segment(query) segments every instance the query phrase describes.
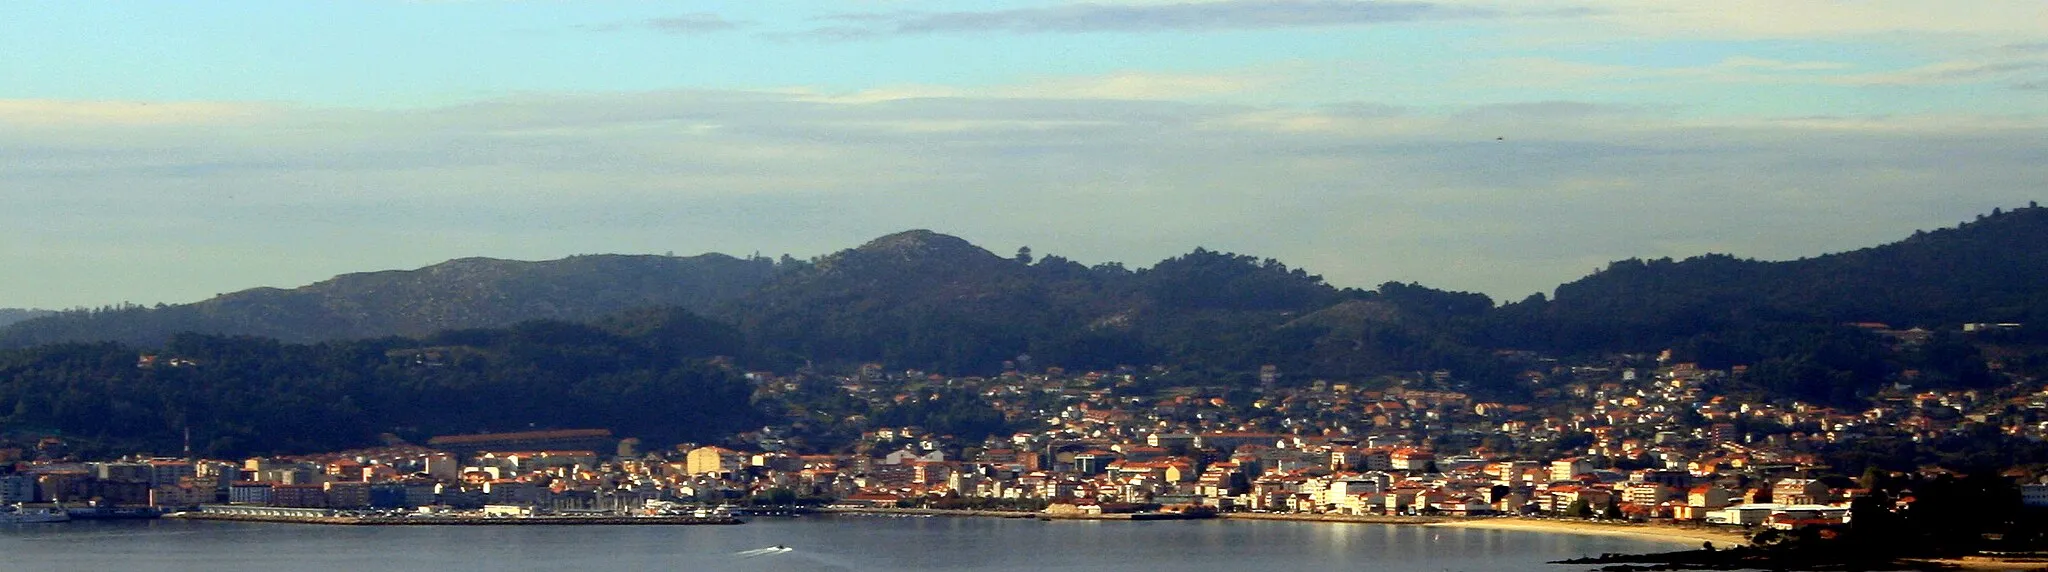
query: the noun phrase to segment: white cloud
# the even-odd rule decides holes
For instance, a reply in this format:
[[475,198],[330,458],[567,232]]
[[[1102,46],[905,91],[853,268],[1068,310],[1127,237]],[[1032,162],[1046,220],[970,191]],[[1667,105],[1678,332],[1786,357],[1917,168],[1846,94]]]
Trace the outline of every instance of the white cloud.
[[277,111],[277,107],[257,104],[204,102],[90,101],[42,99],[0,99],[0,125],[12,125],[18,127],[41,126],[91,126],[118,125],[122,126],[205,123],[256,118]]
[[[2034,0],[1961,0],[1954,2],[1928,2],[1924,0],[1795,1],[1775,0],[1719,0],[1712,2],[1621,0],[1581,0],[1572,4],[1589,10],[1585,21],[1600,24],[1608,34],[1636,37],[1748,38],[1813,38],[1921,35],[2040,38],[2044,32],[2040,23],[2048,20],[2048,4]],[[1461,4],[1499,8],[1540,8],[1557,4],[1549,0],[1475,0]]]
[[1140,266],[1200,245],[1280,258],[1351,286],[1405,279],[1514,297],[1581,275],[1588,260],[1695,254],[1707,248],[1757,256],[1790,257],[1869,245],[2033,198],[2048,170],[2037,158],[2048,130],[2039,117],[1915,116],[1786,119],[1685,119],[1652,108],[1549,102],[1440,110],[1370,105],[1294,108],[1140,100],[979,96],[825,99],[805,89],[776,92],[698,91],[519,97],[455,107],[398,112],[266,107],[260,114],[186,113],[219,120],[138,123],[125,113],[72,113],[70,124],[0,130],[0,265],[25,278],[0,284],[0,298],[43,307],[117,301],[187,300],[256,284],[292,286],[342,272],[421,265],[458,256],[548,257],[591,252],[717,251],[817,254],[907,227],[955,232],[998,251],[1021,245],[1086,261],[1121,260]]

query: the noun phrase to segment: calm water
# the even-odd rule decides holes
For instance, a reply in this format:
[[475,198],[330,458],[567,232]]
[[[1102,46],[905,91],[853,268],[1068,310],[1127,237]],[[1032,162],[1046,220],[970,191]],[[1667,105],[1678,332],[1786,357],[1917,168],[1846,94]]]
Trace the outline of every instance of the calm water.
[[[1303,568],[1399,572],[1576,571],[1579,567],[1548,565],[1544,561],[1596,553],[1671,550],[1689,545],[1630,538],[1361,524],[1223,521],[1110,522],[1045,522],[1009,519],[818,516],[801,518],[757,518],[742,526],[665,526],[355,527],[167,521],[133,522],[78,522],[54,525],[0,525],[0,571],[132,570],[214,572],[304,570],[427,570],[453,572],[648,570],[832,570],[855,571],[952,570],[1142,570],[1260,572]],[[758,549],[787,544],[789,551],[768,553]]]

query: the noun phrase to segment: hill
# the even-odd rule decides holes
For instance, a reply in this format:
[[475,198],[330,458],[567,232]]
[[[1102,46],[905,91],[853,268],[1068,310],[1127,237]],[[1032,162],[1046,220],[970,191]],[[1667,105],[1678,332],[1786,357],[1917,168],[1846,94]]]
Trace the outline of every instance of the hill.
[[30,319],[45,316],[55,313],[54,311],[35,309],[0,308],[0,327],[4,327],[11,324]]
[[[1357,376],[1458,366],[1472,372],[1478,353],[1448,340],[1452,316],[1469,321],[1493,307],[1482,295],[1441,292],[1413,285],[1390,284],[1377,291],[1337,289],[1319,277],[1272,260],[1201,249],[1134,271],[1115,263],[1087,267],[1058,256],[999,256],[951,236],[921,230],[890,235],[785,272],[756,291],[714,311],[713,315],[733,322],[754,341],[825,364],[849,365],[870,362],[958,374],[993,374],[1008,365],[1027,370],[1056,366],[1072,369],[1108,369],[1123,365],[1166,364],[1215,378],[1240,379],[1270,363],[1295,376]],[[1376,311],[1357,314],[1343,309],[1369,303]]]
[[[1391,373],[1422,387],[1467,391],[1495,401],[1524,402],[1527,372],[1546,370],[1515,349],[1593,356],[1663,350],[1714,369],[1750,366],[1719,389],[1852,407],[1881,387],[1908,380],[1915,387],[1990,387],[2008,378],[1989,369],[1995,351],[2008,371],[2041,372],[2048,342],[2034,326],[1963,336],[1957,325],[1969,322],[2045,323],[2048,312],[2048,210],[2030,206],[1876,247],[1794,261],[1768,262],[1712,254],[1685,260],[1623,261],[1543,296],[1497,307],[1489,297],[1391,282],[1370,290],[1336,288],[1314,274],[1272,260],[1199,248],[1136,271],[1115,263],[1085,266],[1058,256],[1000,256],[955,237],[923,230],[898,233],[809,261],[700,257],[588,256],[540,263],[467,258],[418,270],[349,275],[297,289],[244,291],[193,305],[64,313],[17,323],[0,337],[28,349],[0,350],[0,424],[58,429],[112,447],[161,447],[191,420],[206,419],[203,448],[220,452],[306,450],[373,441],[380,432],[405,436],[544,426],[611,426],[644,438],[681,441],[711,439],[788,410],[829,412],[795,426],[794,438],[843,443],[848,426],[829,420],[858,417],[969,435],[1001,434],[1007,422],[973,395],[939,394],[874,407],[849,398],[825,376],[802,375],[771,394],[753,393],[736,372],[745,369],[849,371],[867,363],[953,375],[985,375],[1015,369],[1123,370],[1135,375],[1114,390],[1139,398],[1175,386],[1250,388],[1269,364],[1291,385],[1321,379],[1383,383]],[[183,365],[138,367],[137,355],[156,352]]]
[[1718,367],[1754,364],[1759,390],[1821,401],[1846,402],[1907,370],[1935,386],[1991,383],[1970,344],[1943,336],[1909,356],[1859,322],[1952,331],[1965,322],[2048,323],[2048,209],[2031,206],[1879,246],[1801,260],[1770,262],[1713,254],[1682,260],[1624,260],[1544,295],[1498,307],[1486,296],[1391,282],[1370,290],[1339,288],[1279,261],[1200,248],[1135,271],[1113,262],[1088,267],[1058,256],[997,255],[959,238],[922,229],[894,234],[806,262],[725,257],[584,256],[544,263],[466,258],[418,270],[349,275],[294,290],[257,289],[185,306],[71,312],[22,322],[0,331],[0,345],[17,347],[58,341],[111,340],[153,348],[180,331],[265,337],[294,342],[404,335],[419,338],[447,329],[495,326],[531,319],[592,321],[628,308],[676,306],[731,327],[745,343],[731,352],[747,367],[786,371],[804,363],[823,368],[850,368],[866,363],[960,375],[991,375],[1007,367],[1105,370],[1122,366],[1161,366],[1187,383],[1252,384],[1262,366],[1275,365],[1286,379],[1367,379],[1449,369],[1450,388],[1514,398],[1526,364],[1504,361],[1501,348],[1574,355],[1674,351],[1673,358]]
[[370,445],[385,433],[421,443],[431,435],[555,427],[609,427],[627,435],[664,443],[718,439],[757,425],[765,418],[749,405],[750,385],[716,356],[748,355],[749,350],[732,329],[678,310],[629,312],[590,325],[555,321],[525,321],[506,328],[455,330],[415,339],[393,338],[297,344],[259,338],[180,334],[157,348],[143,350],[113,343],[59,344],[0,351],[0,428],[43,428],[105,453],[173,452],[188,427],[197,453],[220,456],[329,450]]
[[20,347],[67,341],[111,341],[155,347],[181,332],[259,336],[293,343],[399,335],[421,336],[444,330],[498,326],[534,319],[589,320],[634,307],[675,306],[698,311],[739,296],[770,278],[775,270],[771,261],[708,254],[694,257],[594,255],[539,262],[465,258],[414,270],[349,274],[295,289],[260,288],[231,293],[197,303],[149,308],[137,306],[63,312],[17,323],[0,330],[0,347]]
[[1493,325],[1503,344],[1571,352],[1653,350],[1696,336],[1782,324],[1884,323],[1900,329],[1950,327],[1973,322],[2048,323],[2048,209],[2032,205],[2009,212],[1998,211],[1952,228],[1921,232],[1896,243],[1800,260],[1768,262],[1711,254],[1683,260],[1626,260],[1556,289],[1554,298],[1531,300],[1503,307]]

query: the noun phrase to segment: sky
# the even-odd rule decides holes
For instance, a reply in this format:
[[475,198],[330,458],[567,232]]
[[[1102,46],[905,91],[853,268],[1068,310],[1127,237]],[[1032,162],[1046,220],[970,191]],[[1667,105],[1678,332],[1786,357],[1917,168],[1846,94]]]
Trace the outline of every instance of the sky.
[[1401,281],[1516,300],[1588,274],[1613,260],[1723,253],[1778,261],[1867,247],[2048,197],[2048,3],[2040,0],[1419,0],[981,0],[954,2],[859,0],[704,2],[524,0],[0,0],[0,308],[188,302],[256,286],[292,287],[351,272],[412,268],[469,255],[531,260],[595,253],[822,255],[908,228],[948,232],[1006,256],[1021,246],[1091,264],[1115,260],[1137,268],[1202,247],[1277,259],[1349,287]]

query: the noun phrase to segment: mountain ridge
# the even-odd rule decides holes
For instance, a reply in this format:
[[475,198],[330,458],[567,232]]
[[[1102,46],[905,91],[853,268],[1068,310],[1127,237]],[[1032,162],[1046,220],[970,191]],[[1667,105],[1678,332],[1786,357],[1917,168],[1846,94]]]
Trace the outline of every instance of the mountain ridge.
[[[588,321],[631,308],[671,306],[733,326],[766,354],[830,364],[881,363],[961,373],[988,373],[1017,360],[1091,368],[1162,363],[1224,373],[1274,365],[1305,376],[1354,376],[1395,371],[1459,369],[1477,376],[1512,377],[1511,368],[1485,355],[1508,347],[1566,354],[1726,346],[1719,340],[1778,324],[1833,327],[1845,322],[1882,321],[1933,327],[1975,321],[2048,321],[2048,226],[2048,210],[2033,205],[1873,247],[1775,263],[1710,253],[1680,261],[1627,259],[1528,300],[1499,305],[1486,296],[1391,282],[1370,290],[1338,287],[1274,260],[1199,248],[1135,271],[1112,262],[1089,267],[1055,255],[1002,257],[958,237],[922,229],[894,233],[808,261],[702,256],[594,255],[533,262],[462,258],[419,269],[348,274],[296,289],[250,289],[187,306],[48,316],[0,329],[0,348],[64,341],[111,340],[145,346],[180,331],[271,337],[293,342],[397,335],[420,337],[440,330],[497,326],[533,319]],[[1727,360],[1750,360],[1775,350],[1720,355]]]
[[645,306],[677,306],[699,311],[765,280],[774,271],[772,262],[710,254],[688,257],[648,255],[584,255],[548,261],[520,261],[473,257],[456,259],[417,269],[350,273],[295,288],[251,288],[197,302],[152,308],[129,306],[104,310],[69,311],[22,321],[0,330],[0,348],[70,341],[116,341],[143,346],[156,345],[181,332],[260,336],[293,342],[400,335],[421,336],[443,330],[495,326],[536,319],[589,320],[629,308]]

